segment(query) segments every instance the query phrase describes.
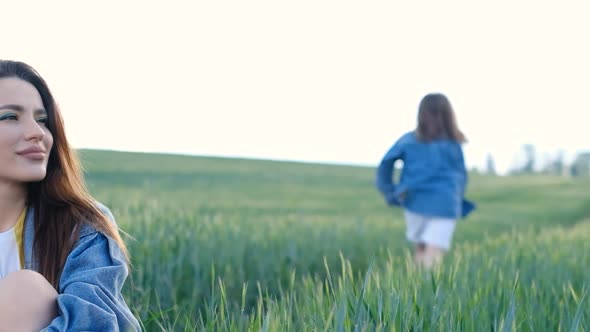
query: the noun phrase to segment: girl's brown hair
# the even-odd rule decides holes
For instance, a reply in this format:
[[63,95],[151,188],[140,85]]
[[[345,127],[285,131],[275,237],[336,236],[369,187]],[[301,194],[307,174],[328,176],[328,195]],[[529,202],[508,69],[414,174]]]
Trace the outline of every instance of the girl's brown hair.
[[46,125],[53,136],[54,141],[48,161],[46,176],[42,181],[29,183],[28,188],[27,205],[32,206],[35,212],[34,224],[35,238],[33,245],[33,256],[37,263],[39,272],[57,289],[59,285],[59,280],[67,258],[79,236],[82,225],[86,223],[114,240],[128,259],[128,252],[115,224],[98,208],[97,203],[89,194],[84,184],[83,175],[77,156],[67,141],[62,118],[58,107],[46,83],[36,70],[23,62],[0,60],[0,78],[14,77],[27,82],[34,86],[39,93],[48,116]]
[[458,128],[454,112],[450,102],[444,94],[434,93],[425,96],[420,102],[418,116],[418,125],[416,129],[416,135],[420,141],[428,142],[439,139],[450,139],[462,143],[466,142],[465,136]]

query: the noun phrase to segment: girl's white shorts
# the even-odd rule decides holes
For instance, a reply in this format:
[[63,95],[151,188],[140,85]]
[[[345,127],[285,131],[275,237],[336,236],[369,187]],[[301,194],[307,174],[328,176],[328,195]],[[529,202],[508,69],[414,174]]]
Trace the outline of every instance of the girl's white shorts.
[[452,239],[456,224],[456,220],[454,219],[436,217],[420,215],[410,211],[404,210],[406,225],[406,236],[409,241],[418,244],[432,245],[448,251],[451,246]]

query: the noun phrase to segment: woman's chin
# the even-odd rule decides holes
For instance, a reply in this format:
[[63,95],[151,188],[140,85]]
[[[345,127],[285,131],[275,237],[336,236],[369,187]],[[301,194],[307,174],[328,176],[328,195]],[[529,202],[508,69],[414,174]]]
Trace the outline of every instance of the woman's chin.
[[25,173],[27,174],[22,174],[22,176],[20,180],[23,182],[38,182],[43,180],[46,176],[46,171],[44,170],[40,171],[30,172]]

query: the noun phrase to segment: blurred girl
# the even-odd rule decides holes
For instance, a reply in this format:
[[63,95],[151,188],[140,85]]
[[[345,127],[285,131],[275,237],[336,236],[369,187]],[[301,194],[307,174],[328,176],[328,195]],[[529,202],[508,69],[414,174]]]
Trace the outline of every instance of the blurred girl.
[[[418,265],[429,268],[440,262],[445,251],[449,251],[457,220],[469,214],[475,206],[464,198],[468,178],[461,145],[467,140],[458,128],[453,109],[447,97],[441,94],[428,94],[422,100],[419,106],[417,128],[399,138],[384,156],[378,168],[376,176],[376,185],[390,206],[401,206],[404,210],[406,225],[406,238],[415,244],[415,260]],[[399,182],[394,184],[394,162],[402,159],[403,165]]]

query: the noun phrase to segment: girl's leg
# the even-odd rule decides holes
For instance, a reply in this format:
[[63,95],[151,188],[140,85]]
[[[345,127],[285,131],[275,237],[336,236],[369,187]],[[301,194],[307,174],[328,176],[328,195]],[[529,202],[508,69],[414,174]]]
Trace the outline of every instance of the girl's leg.
[[57,315],[57,292],[41,274],[30,270],[21,270],[12,273],[0,280],[0,331],[39,331],[50,324],[51,320]]
[[425,245],[422,243],[417,243],[415,247],[415,251],[414,260],[416,265],[419,266],[423,266],[424,262],[425,250]]
[[404,214],[406,225],[406,236],[407,240],[415,244],[414,251],[414,263],[418,266],[422,266],[424,258],[425,251],[425,245],[421,238],[424,230],[425,224],[425,219],[424,217],[407,210],[404,210]]
[[440,264],[446,252],[450,249],[453,235],[456,225],[456,220],[444,218],[431,218],[428,222],[421,237],[425,243],[423,267],[431,268]]
[[425,250],[424,248],[423,265],[424,267],[429,269],[439,265],[442,261],[445,252],[442,248],[432,245],[426,245]]

